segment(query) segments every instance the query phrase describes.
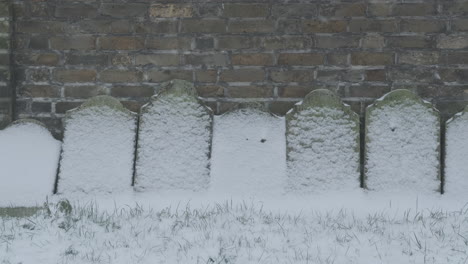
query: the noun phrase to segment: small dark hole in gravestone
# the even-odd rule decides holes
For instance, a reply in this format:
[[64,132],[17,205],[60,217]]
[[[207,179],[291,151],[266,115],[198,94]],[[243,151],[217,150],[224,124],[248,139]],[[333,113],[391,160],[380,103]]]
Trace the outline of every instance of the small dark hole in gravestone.
[[391,130],[393,133],[396,129],[397,128],[391,128]]
[[250,139],[246,138],[247,141]]
[[261,139],[260,142],[262,143],[266,142],[266,139]]

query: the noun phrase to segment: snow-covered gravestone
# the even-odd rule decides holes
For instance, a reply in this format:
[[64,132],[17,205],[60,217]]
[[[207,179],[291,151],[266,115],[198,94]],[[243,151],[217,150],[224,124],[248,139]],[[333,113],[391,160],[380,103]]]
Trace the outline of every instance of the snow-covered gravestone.
[[283,193],[286,181],[285,176],[286,161],[285,148],[285,127],[284,118],[277,117],[258,108],[243,108],[219,116],[215,116],[214,123],[213,144],[211,178],[212,177],[211,192],[236,196],[253,195],[277,195]]
[[384,191],[407,191],[419,193],[424,193],[440,191],[440,176],[439,169],[440,121],[438,112],[433,108],[431,103],[422,100],[415,94],[407,90],[400,89],[390,92],[368,107],[366,111],[366,137],[365,156],[366,162],[365,185],[368,189]]
[[468,196],[468,120],[468,105],[463,112],[458,113],[451,119],[446,122],[446,135],[445,176],[445,185],[444,189],[445,193],[450,194],[463,195]]
[[0,207],[9,206],[21,206],[23,207],[40,206],[46,201],[46,197],[53,194],[61,145],[60,141],[55,140],[45,126],[38,121],[27,119],[16,121],[6,128],[0,131]]
[[124,108],[118,100],[112,97],[103,95],[94,97],[86,101],[78,108],[68,111],[64,120],[65,129],[58,185],[58,192],[65,195],[72,193],[103,194],[130,191],[132,182],[137,118],[136,114]]
[[334,93],[325,89],[319,89],[311,92],[286,115],[287,164],[288,188],[291,192],[307,193],[315,193],[324,191],[343,190],[354,190],[360,188],[360,154],[359,117],[348,105],[344,105],[339,97]]
[[212,126],[212,117],[211,110],[199,102],[196,91],[192,83],[180,80],[173,80],[162,85],[161,92],[151,98],[150,102],[142,107],[141,112],[138,139],[135,185],[135,190],[180,190],[199,191],[207,188],[209,183],[209,172]]

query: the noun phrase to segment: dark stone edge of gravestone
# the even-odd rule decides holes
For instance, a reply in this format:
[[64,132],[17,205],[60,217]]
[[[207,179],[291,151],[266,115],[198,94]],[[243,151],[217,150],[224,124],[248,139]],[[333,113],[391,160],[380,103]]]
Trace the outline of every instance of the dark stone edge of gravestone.
[[14,218],[30,217],[44,210],[46,208],[37,206],[36,207],[32,206],[34,207],[0,207],[0,218],[5,217],[16,217]]
[[[356,132],[356,145],[355,152],[359,159],[360,155],[360,118],[358,114],[353,111],[350,106],[342,102],[341,98],[334,92],[330,90],[326,89],[317,89],[312,91],[305,96],[303,100],[295,104],[292,109],[287,112],[285,117],[286,123],[286,157],[288,161],[290,159],[289,154],[291,150],[288,144],[288,138],[287,136],[289,133],[290,122],[295,119],[295,115],[301,111],[313,107],[330,107],[337,108],[344,111],[348,118],[355,123],[354,131]],[[359,175],[361,170],[361,165],[359,161],[357,172]],[[360,182],[360,179],[357,180]]]
[[209,123],[209,128],[210,136],[209,134],[208,158],[207,156],[208,161],[207,168],[209,172],[211,169],[211,157],[212,153],[213,131],[214,124],[213,115],[213,110],[207,106],[200,98],[196,89],[193,83],[185,80],[175,79],[169,81],[161,83],[160,87],[160,91],[150,97],[149,102],[140,107],[140,111],[138,117],[137,138],[136,142],[134,168],[134,173],[132,181],[132,185],[137,192],[141,189],[137,187],[138,177],[138,172],[137,168],[138,158],[138,149],[140,149],[140,145],[138,140],[140,128],[144,121],[142,117],[155,102],[161,98],[166,95],[177,95],[175,96],[189,95],[189,97],[194,102],[198,103],[210,118]]
[[368,189],[367,182],[367,162],[368,158],[367,151],[367,145],[369,144],[370,140],[368,136],[368,129],[369,119],[373,111],[389,104],[396,104],[400,103],[404,99],[408,99],[412,101],[420,104],[426,107],[431,113],[437,117],[437,137],[438,141],[437,154],[437,159],[439,162],[437,166],[438,168],[437,178],[441,183],[436,191],[438,192],[442,192],[442,185],[441,160],[441,118],[438,110],[434,106],[431,102],[424,100],[413,92],[407,89],[397,89],[387,93],[380,98],[376,99],[374,103],[366,107],[365,114],[365,131],[364,129],[365,137],[364,160],[363,188]]

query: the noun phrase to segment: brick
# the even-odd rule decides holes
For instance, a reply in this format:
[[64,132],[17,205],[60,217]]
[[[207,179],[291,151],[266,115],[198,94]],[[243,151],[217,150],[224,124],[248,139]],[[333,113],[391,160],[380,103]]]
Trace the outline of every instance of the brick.
[[46,68],[35,68],[31,69],[28,69],[27,72],[27,76],[28,80],[35,82],[46,82],[50,80],[50,70]]
[[81,102],[57,102],[55,105],[55,112],[61,114],[66,113],[66,111],[73,109],[80,106],[83,103]]
[[346,53],[329,53],[326,55],[327,59],[327,64],[330,65],[347,65],[348,63],[348,54]]
[[361,47],[364,48],[380,49],[384,48],[385,44],[384,37],[381,35],[373,34],[371,35],[367,34],[369,35],[364,36],[361,41]]
[[180,64],[180,58],[179,54],[143,54],[139,55],[136,55],[135,62],[136,65],[147,65],[166,66],[176,66]]
[[388,86],[363,85],[353,85],[348,88],[349,92],[348,98],[349,97],[379,98],[390,91],[390,87]]
[[290,70],[286,71],[273,71],[270,73],[270,77],[273,82],[284,83],[294,82],[301,83],[310,82],[314,79],[314,74],[313,70]]
[[255,38],[244,36],[223,36],[218,38],[218,48],[221,49],[246,49],[253,48],[251,49],[259,48],[261,44],[261,42],[259,38]]
[[440,35],[438,39],[437,40],[437,47],[443,49],[463,49],[468,47],[468,36],[464,35]]
[[30,49],[41,50],[49,49],[49,38],[48,36],[40,35],[34,35],[36,36],[31,36],[29,44],[29,47]]
[[306,3],[302,4],[289,3],[287,4],[274,4],[273,3],[271,12],[272,16],[277,17],[292,17],[305,18],[316,17],[318,13],[318,9],[316,4],[310,4]]
[[20,88],[20,94],[21,96],[32,97],[55,98],[60,97],[60,91],[59,87],[50,85],[24,85],[26,86]]
[[366,70],[365,73],[365,79],[368,81],[382,81],[380,82],[386,81],[386,71],[382,69],[378,69],[374,70]]
[[442,81],[449,82],[462,82],[464,83],[468,82],[468,70],[466,69],[441,69],[439,70],[439,74],[440,76]]
[[72,98],[88,98],[93,97],[99,95],[103,95],[107,94],[107,89],[103,87],[95,86],[65,86],[64,89],[64,93],[65,97]]
[[10,38],[8,37],[0,37],[0,49],[9,49],[10,47]]
[[344,17],[348,17],[365,16],[366,14],[366,4],[364,3],[341,3],[339,4],[324,4],[320,5],[320,14],[321,16]]
[[50,15],[48,14],[53,12],[49,9],[47,3],[36,3],[32,2],[34,3],[29,3],[30,7],[30,16],[33,17],[46,18]]
[[68,25],[64,22],[58,21],[18,21],[16,24],[16,32],[19,33],[46,33],[53,34],[66,33],[70,30]]
[[194,14],[194,9],[192,5],[188,4],[155,4],[151,5],[149,10],[149,14],[151,18],[161,18],[182,17],[192,17]]
[[227,4],[224,4],[224,13],[223,11],[224,16],[229,17],[265,17],[269,15],[269,8],[268,4],[247,4],[237,3],[233,4],[229,3],[225,3]]
[[41,112],[51,112],[51,103],[49,102],[33,102],[31,106],[31,111],[36,113]]
[[134,23],[134,29],[135,33],[140,34],[173,34],[178,33],[178,21],[155,21],[153,22],[146,22]]
[[217,81],[217,78],[218,74],[217,70],[197,70],[195,73],[197,83],[198,82],[209,82],[213,83]]
[[[0,69],[0,80],[3,81],[9,81],[10,79],[10,70],[8,69]],[[2,87],[3,88],[0,88],[1,90],[6,89]],[[0,96],[1,94],[2,93],[4,92],[0,92]]]
[[273,95],[273,91],[272,87],[268,86],[231,86],[226,88],[227,92],[228,93],[230,97],[237,98],[255,98],[272,97]]
[[111,95],[115,97],[149,97],[153,95],[154,91],[153,87],[147,86],[113,86],[111,89]]
[[408,52],[399,54],[398,59],[401,64],[423,65],[433,65],[438,63],[439,61],[439,53],[437,52],[414,51],[413,51],[412,52]]
[[283,54],[279,54],[278,61],[278,65],[320,65],[324,63],[324,56],[323,54],[315,53],[281,53]]
[[255,53],[251,54],[233,54],[231,57],[231,61],[233,65],[251,65],[266,66],[270,66],[275,64],[275,61],[274,54],[262,53]]
[[119,18],[132,17],[144,17],[147,11],[148,7],[146,4],[130,3],[103,3],[101,6],[101,14],[108,16]]
[[132,55],[120,53],[112,56],[111,57],[111,61],[112,65],[121,66],[129,66],[134,64],[134,59]]
[[50,45],[52,49],[61,50],[91,50],[96,48],[95,43],[96,42],[95,37],[91,36],[74,36],[70,37],[66,36],[68,37],[54,37],[50,38]]
[[107,66],[109,63],[109,56],[105,54],[86,54],[70,53],[66,55],[66,63],[72,65],[84,65],[103,66]]
[[197,16],[200,17],[217,17],[221,16],[223,8],[222,4],[218,3],[201,2],[197,3],[193,3],[192,5],[196,5],[197,9]]
[[284,116],[289,110],[293,108],[293,107],[296,102],[286,101],[272,101],[274,102],[270,102],[268,106],[269,111],[274,114]]
[[9,21],[0,21],[0,33],[9,33],[10,31],[10,25]]
[[86,18],[93,18],[97,17],[98,13],[98,6],[96,5],[81,3],[77,3],[75,4],[63,4],[56,6],[55,11],[55,17],[62,18],[77,18],[81,19]]
[[458,16],[459,15],[461,16],[468,15],[468,2],[464,1],[448,1],[443,4],[443,14],[456,15]]
[[392,53],[374,52],[356,52],[351,54],[351,63],[354,65],[389,65],[393,64],[393,55]]
[[125,108],[126,108],[131,111],[138,113],[143,105],[147,103],[146,101],[140,102],[142,101],[129,101],[123,100],[121,102]]
[[343,81],[350,82],[354,82],[354,83],[363,81],[365,76],[365,72],[362,70],[346,70],[341,73],[341,80]]
[[250,21],[246,20],[243,20],[239,21],[230,21],[229,26],[228,32],[233,33],[270,33],[275,31],[275,21],[271,20],[254,20]]
[[44,53],[24,54],[25,53],[15,56],[16,63],[22,65],[49,66],[54,66],[59,64],[60,58],[58,54],[52,53]]
[[185,57],[185,62],[186,64],[195,65],[216,66],[227,66],[228,64],[228,58],[226,54],[212,54],[206,55],[191,54],[183,56]]
[[437,13],[437,6],[435,3],[431,3],[428,1],[429,3],[406,3],[393,5],[392,15],[397,16],[429,16],[436,15]]
[[357,36],[340,36],[336,35],[334,36],[316,36],[316,47],[319,48],[355,48],[359,46],[359,37]]
[[142,74],[140,71],[128,70],[105,70],[100,73],[100,81],[105,82],[113,83],[128,82],[140,82],[142,79]]
[[392,5],[387,3],[369,3],[368,6],[368,12],[369,16],[373,17],[377,16],[378,17],[383,17],[390,16],[392,11]]
[[432,43],[430,38],[421,36],[392,36],[390,37],[386,37],[386,46],[392,48],[427,48],[431,47]]
[[346,29],[347,25],[346,21],[340,20],[329,20],[325,21],[317,20],[303,20],[302,23],[303,32],[306,33],[333,33],[346,32]]
[[434,19],[430,20],[403,20],[402,19],[400,28],[401,32],[428,32],[426,33],[443,32],[445,29],[445,21],[437,20],[432,20]]
[[397,32],[398,30],[398,26],[397,21],[393,20],[386,20],[364,19],[361,19],[357,20],[351,20],[349,26],[349,31],[352,32]]
[[288,34],[295,34],[302,33],[302,24],[301,20],[297,19],[280,19],[282,20],[278,20],[278,25],[277,32]]
[[99,37],[98,40],[101,49],[108,50],[138,50],[143,48],[144,46],[144,39],[141,37],[121,36],[117,37],[111,37],[107,36],[105,37]]
[[199,96],[204,97],[223,97],[224,95],[224,88],[220,86],[216,85],[197,85],[196,88]]
[[305,36],[276,36],[274,37],[265,37],[263,47],[268,50],[291,49],[304,49],[312,45],[308,43],[313,41]]
[[59,69],[54,71],[54,79],[59,82],[92,82],[96,80],[96,75],[97,75],[95,70],[87,69]]
[[6,3],[0,3],[0,17],[8,17],[10,13],[10,8],[9,3],[5,2]]
[[214,47],[214,39],[212,38],[197,38],[195,41],[195,45],[196,49],[206,50],[215,48]]
[[169,81],[173,79],[180,79],[189,81],[193,81],[192,75],[192,71],[186,70],[152,70],[148,72],[148,81],[151,82],[162,82]]
[[442,63],[447,64],[468,64],[468,52],[451,52],[445,54],[441,57],[442,61]]
[[308,93],[312,91],[314,89],[310,86],[304,86],[290,85],[288,86],[282,86],[278,87],[278,96],[282,97],[295,98],[301,98],[305,97]]
[[335,83],[340,81],[342,76],[343,72],[342,70],[318,70],[316,80],[323,82],[331,83]]
[[263,70],[249,69],[243,69],[239,70],[225,70],[221,72],[220,77],[220,81],[227,82],[250,82],[263,81],[265,77],[265,74]]
[[225,33],[226,31],[226,27],[225,22],[226,21],[217,19],[215,20],[200,20],[196,19],[198,20],[185,20],[181,21],[181,32],[184,33]]
[[394,68],[389,70],[388,79],[392,81],[399,82],[424,82],[428,83],[436,81],[433,72],[429,70],[424,68],[406,67],[401,67],[399,68]]
[[145,45],[147,49],[168,50],[180,50],[178,49],[185,50],[190,50],[191,40],[190,38],[185,38],[181,37],[177,38],[171,38],[173,37],[169,38],[148,38]]
[[451,24],[451,30],[456,32],[459,31],[468,31],[468,19],[454,19]]
[[10,54],[6,53],[0,53],[0,65],[9,65],[10,63]]

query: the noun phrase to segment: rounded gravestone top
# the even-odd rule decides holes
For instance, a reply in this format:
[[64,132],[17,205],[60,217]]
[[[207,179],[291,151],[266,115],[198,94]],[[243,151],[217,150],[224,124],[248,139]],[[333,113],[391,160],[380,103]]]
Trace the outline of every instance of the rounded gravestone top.
[[372,104],[367,107],[368,110],[371,110],[375,108],[379,108],[386,105],[400,104],[404,104],[408,102],[414,103],[418,103],[434,110],[432,103],[426,101],[421,99],[418,95],[411,91],[406,89],[398,89],[390,92],[378,99]]
[[190,82],[183,80],[175,79],[170,81],[162,83],[161,86],[160,91],[157,95],[153,96],[153,97],[161,95],[169,94],[177,96],[187,95],[196,98],[198,97],[198,94],[192,82]]
[[47,128],[42,122],[38,121],[39,120],[24,118],[26,119],[20,119],[16,120],[9,125],[8,127],[19,125],[26,124],[34,124],[42,127]]
[[466,114],[467,112],[468,114],[468,104],[463,110],[457,113],[451,118],[446,121],[446,124],[452,123],[451,122],[459,117],[460,117]]
[[69,110],[66,115],[68,116],[69,114],[83,109],[97,107],[103,107],[105,106],[117,111],[129,114],[136,114],[131,111],[125,108],[119,100],[111,96],[105,95],[98,95],[100,96],[95,96],[89,99],[82,103],[79,107]]

